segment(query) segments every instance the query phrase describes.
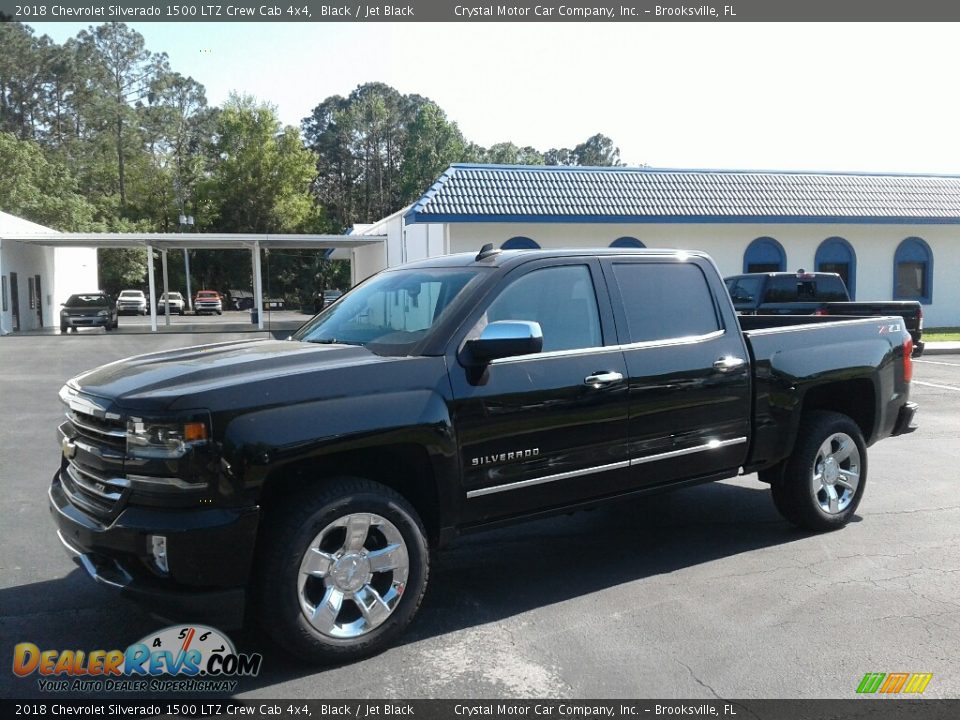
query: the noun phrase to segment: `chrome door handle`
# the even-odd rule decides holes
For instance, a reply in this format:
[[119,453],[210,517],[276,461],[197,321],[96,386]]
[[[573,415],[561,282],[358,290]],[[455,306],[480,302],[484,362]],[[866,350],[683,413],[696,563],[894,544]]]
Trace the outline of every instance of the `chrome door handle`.
[[721,372],[725,372],[739,368],[745,365],[746,361],[742,358],[731,356],[725,356],[720,358],[713,363],[713,367]]
[[597,389],[623,380],[623,375],[618,372],[609,371],[597,373],[587,376],[584,380],[584,384],[593,388]]

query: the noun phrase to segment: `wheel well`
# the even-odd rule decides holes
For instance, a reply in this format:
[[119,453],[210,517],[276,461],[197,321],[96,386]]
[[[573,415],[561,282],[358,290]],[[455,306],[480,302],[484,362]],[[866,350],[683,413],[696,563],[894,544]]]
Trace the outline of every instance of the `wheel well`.
[[417,445],[395,445],[383,447],[341,452],[308,459],[284,465],[271,471],[267,477],[260,498],[260,505],[265,515],[283,497],[307,484],[321,482],[326,478],[341,476],[362,477],[385,485],[402,495],[413,507],[424,524],[430,544],[435,545],[439,537],[440,525],[439,501],[433,468],[426,450]]
[[874,430],[876,409],[875,390],[872,382],[868,378],[830,383],[813,388],[805,394],[802,411],[824,410],[842,413],[850,417],[859,427],[866,441],[869,442]]

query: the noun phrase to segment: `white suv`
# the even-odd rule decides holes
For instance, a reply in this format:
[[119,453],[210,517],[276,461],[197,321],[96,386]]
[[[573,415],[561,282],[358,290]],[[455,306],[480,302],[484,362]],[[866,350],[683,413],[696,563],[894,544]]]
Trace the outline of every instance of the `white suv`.
[[125,314],[129,313],[145,315],[147,311],[147,300],[143,292],[139,290],[123,290],[118,297],[116,304],[118,314]]

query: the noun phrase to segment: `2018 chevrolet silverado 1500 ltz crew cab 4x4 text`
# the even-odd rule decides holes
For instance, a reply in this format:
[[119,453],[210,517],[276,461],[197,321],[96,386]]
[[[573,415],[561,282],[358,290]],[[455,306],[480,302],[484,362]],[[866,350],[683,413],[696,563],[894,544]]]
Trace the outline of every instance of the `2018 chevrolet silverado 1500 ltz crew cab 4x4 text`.
[[62,457],[48,496],[61,541],[94,578],[148,604],[158,614],[194,621],[213,615],[221,625],[234,626],[247,606],[288,650],[313,661],[354,659],[384,648],[412,620],[426,589],[430,551],[462,533],[547,513],[564,512],[609,500],[756,472],[771,486],[774,504],[789,522],[814,531],[837,530],[851,519],[865,490],[868,445],[910,429],[916,406],[909,401],[911,339],[899,317],[851,319],[780,328],[778,316],[745,317],[743,330],[715,265],[704,253],[660,250],[498,251],[486,246],[479,254],[439,257],[384,271],[356,287],[285,340],[237,341],[137,356],[81,374],[63,386]]

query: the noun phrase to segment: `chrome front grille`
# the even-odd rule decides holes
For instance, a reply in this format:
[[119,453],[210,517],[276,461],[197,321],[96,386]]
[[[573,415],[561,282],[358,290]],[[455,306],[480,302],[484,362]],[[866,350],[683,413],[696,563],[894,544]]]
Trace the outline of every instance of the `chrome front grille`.
[[73,409],[66,411],[66,417],[76,429],[80,435],[94,443],[104,445],[124,453],[126,446],[126,425],[118,420],[110,420],[99,418],[91,414],[79,412]]
[[63,486],[69,498],[74,504],[92,514],[105,517],[113,513],[122,499],[125,491],[129,486],[129,481],[122,477],[111,477],[81,464],[75,459],[70,459],[67,464],[65,473],[61,473]]
[[65,461],[61,467],[60,477],[63,489],[72,503],[89,514],[103,518],[111,517],[123,506],[131,484],[124,474],[126,447],[126,424],[117,414],[108,412],[98,399],[81,394],[72,386],[64,386],[59,395],[67,406],[66,417],[68,422],[60,427]]

